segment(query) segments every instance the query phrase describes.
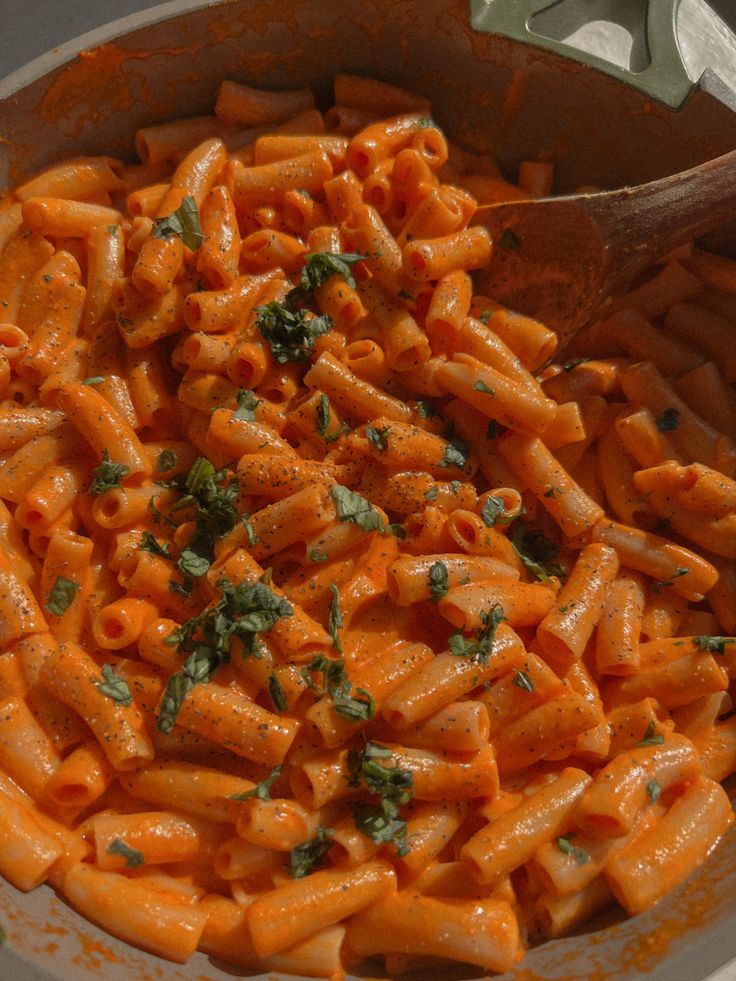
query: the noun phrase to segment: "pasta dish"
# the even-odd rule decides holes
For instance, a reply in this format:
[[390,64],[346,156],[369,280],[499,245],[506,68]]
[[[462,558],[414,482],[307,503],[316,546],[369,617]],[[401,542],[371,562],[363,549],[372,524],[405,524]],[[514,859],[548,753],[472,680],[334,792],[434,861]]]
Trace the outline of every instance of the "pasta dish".
[[689,246],[667,256],[604,311],[557,361],[554,331],[474,290],[472,275],[499,249],[524,249],[512,234],[494,241],[474,217],[478,204],[551,193],[553,165],[529,159],[511,184],[490,159],[448,141],[425,99],[386,83],[346,74],[335,79],[335,105],[322,114],[309,91],[265,92],[224,80],[212,115],[148,127],[135,134],[139,164],[93,155],[57,162],[17,186],[0,201],[0,874],[21,891],[47,882],[85,917],[129,943],[181,963],[198,950],[248,969],[336,979],[381,956],[389,974],[458,962],[491,972],[510,971],[530,945],[566,934],[612,903],[634,916],[655,904],[705,861],[734,819],[722,781],[736,769],[736,723],[730,694],[736,670],[736,360],[736,262]]

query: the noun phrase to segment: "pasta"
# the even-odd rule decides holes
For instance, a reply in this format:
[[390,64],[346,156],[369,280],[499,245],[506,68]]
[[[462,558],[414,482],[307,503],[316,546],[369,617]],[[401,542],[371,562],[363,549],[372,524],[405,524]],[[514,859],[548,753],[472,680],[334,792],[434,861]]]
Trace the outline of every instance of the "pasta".
[[[135,136],[143,169],[106,157],[83,157],[52,165],[0,201],[0,874],[22,891],[48,882],[82,914],[129,943],[182,963],[198,949],[246,969],[338,978],[364,957],[384,956],[388,972],[459,962],[496,973],[513,969],[529,944],[560,936],[612,902],[634,915],[656,903],[703,862],[734,820],[722,781],[736,770],[733,698],[736,673],[736,406],[733,357],[715,358],[732,323],[733,261],[694,250],[663,261],[580,339],[581,357],[551,365],[557,338],[546,326],[474,293],[471,274],[499,247],[473,218],[478,202],[550,193],[553,164],[524,160],[515,185],[500,178],[493,162],[449,145],[424,99],[388,84],[344,73],[335,80],[336,106],[323,117],[308,90],[266,92],[225,80],[211,116],[147,127]],[[696,343],[706,321],[712,341]]]

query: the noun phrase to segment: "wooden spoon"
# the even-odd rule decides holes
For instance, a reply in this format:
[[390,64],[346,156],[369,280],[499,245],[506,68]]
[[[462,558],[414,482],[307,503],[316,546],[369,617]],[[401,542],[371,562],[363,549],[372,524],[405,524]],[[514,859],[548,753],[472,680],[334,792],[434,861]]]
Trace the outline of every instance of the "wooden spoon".
[[607,297],[628,285],[635,276],[664,254],[736,218],[736,150],[689,170],[645,184],[617,190],[480,206],[472,222],[488,227],[495,245],[489,266],[474,272],[477,290],[495,300],[538,319],[558,332],[560,348],[566,345]]

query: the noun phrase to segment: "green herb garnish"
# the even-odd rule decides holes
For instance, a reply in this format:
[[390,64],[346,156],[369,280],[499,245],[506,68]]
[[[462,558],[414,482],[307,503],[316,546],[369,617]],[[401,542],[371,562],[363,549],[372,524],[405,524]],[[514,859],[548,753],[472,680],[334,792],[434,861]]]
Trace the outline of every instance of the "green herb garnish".
[[436,604],[447,595],[449,588],[449,579],[447,567],[441,560],[437,560],[430,567],[428,576],[431,601]]
[[126,866],[133,869],[137,868],[144,864],[144,853],[129,846],[120,839],[116,838],[111,843],[107,849],[107,854],[117,855],[124,858]]
[[197,250],[204,240],[196,201],[192,195],[187,195],[176,210],[166,217],[155,219],[153,223],[152,235],[157,238],[179,237],[188,249]]
[[96,685],[97,689],[103,694],[115,701],[123,705],[128,706],[132,703],[132,695],[128,684],[126,680],[118,675],[111,664],[104,664],[101,669],[103,678],[103,682]]
[[292,877],[296,879],[307,876],[322,863],[331,846],[334,835],[334,829],[319,826],[315,838],[298,845],[290,851],[290,869]]
[[47,598],[45,606],[48,611],[53,614],[60,617],[69,607],[73,601],[77,592],[80,588],[80,584],[63,576],[58,576]]
[[93,480],[89,488],[89,493],[97,495],[120,486],[121,479],[130,473],[130,468],[123,464],[116,463],[111,460],[107,449],[104,449],[100,464],[93,470]]
[[448,642],[450,653],[455,656],[464,657],[481,664],[488,664],[491,653],[497,627],[502,622],[506,620],[502,607],[498,604],[494,604],[489,610],[480,614],[484,626],[478,630],[473,638],[469,639],[459,632],[451,635]]

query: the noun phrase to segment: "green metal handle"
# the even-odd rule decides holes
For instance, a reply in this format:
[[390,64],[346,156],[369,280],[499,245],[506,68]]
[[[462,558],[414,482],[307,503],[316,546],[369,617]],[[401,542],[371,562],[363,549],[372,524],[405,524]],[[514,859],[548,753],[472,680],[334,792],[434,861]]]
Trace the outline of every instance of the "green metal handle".
[[574,29],[588,22],[599,12],[608,20],[621,23],[620,15],[631,15],[633,0],[597,0],[480,0],[469,0],[471,25],[476,31],[500,35],[548,50],[599,70],[616,78],[674,109],[680,108],[698,84],[690,78],[683,59],[677,36],[677,16],[680,0],[649,0],[646,18],[646,42],[650,63],[640,71],[622,68],[599,56],[546,36],[533,29],[533,21],[538,14],[558,8],[558,12]]

